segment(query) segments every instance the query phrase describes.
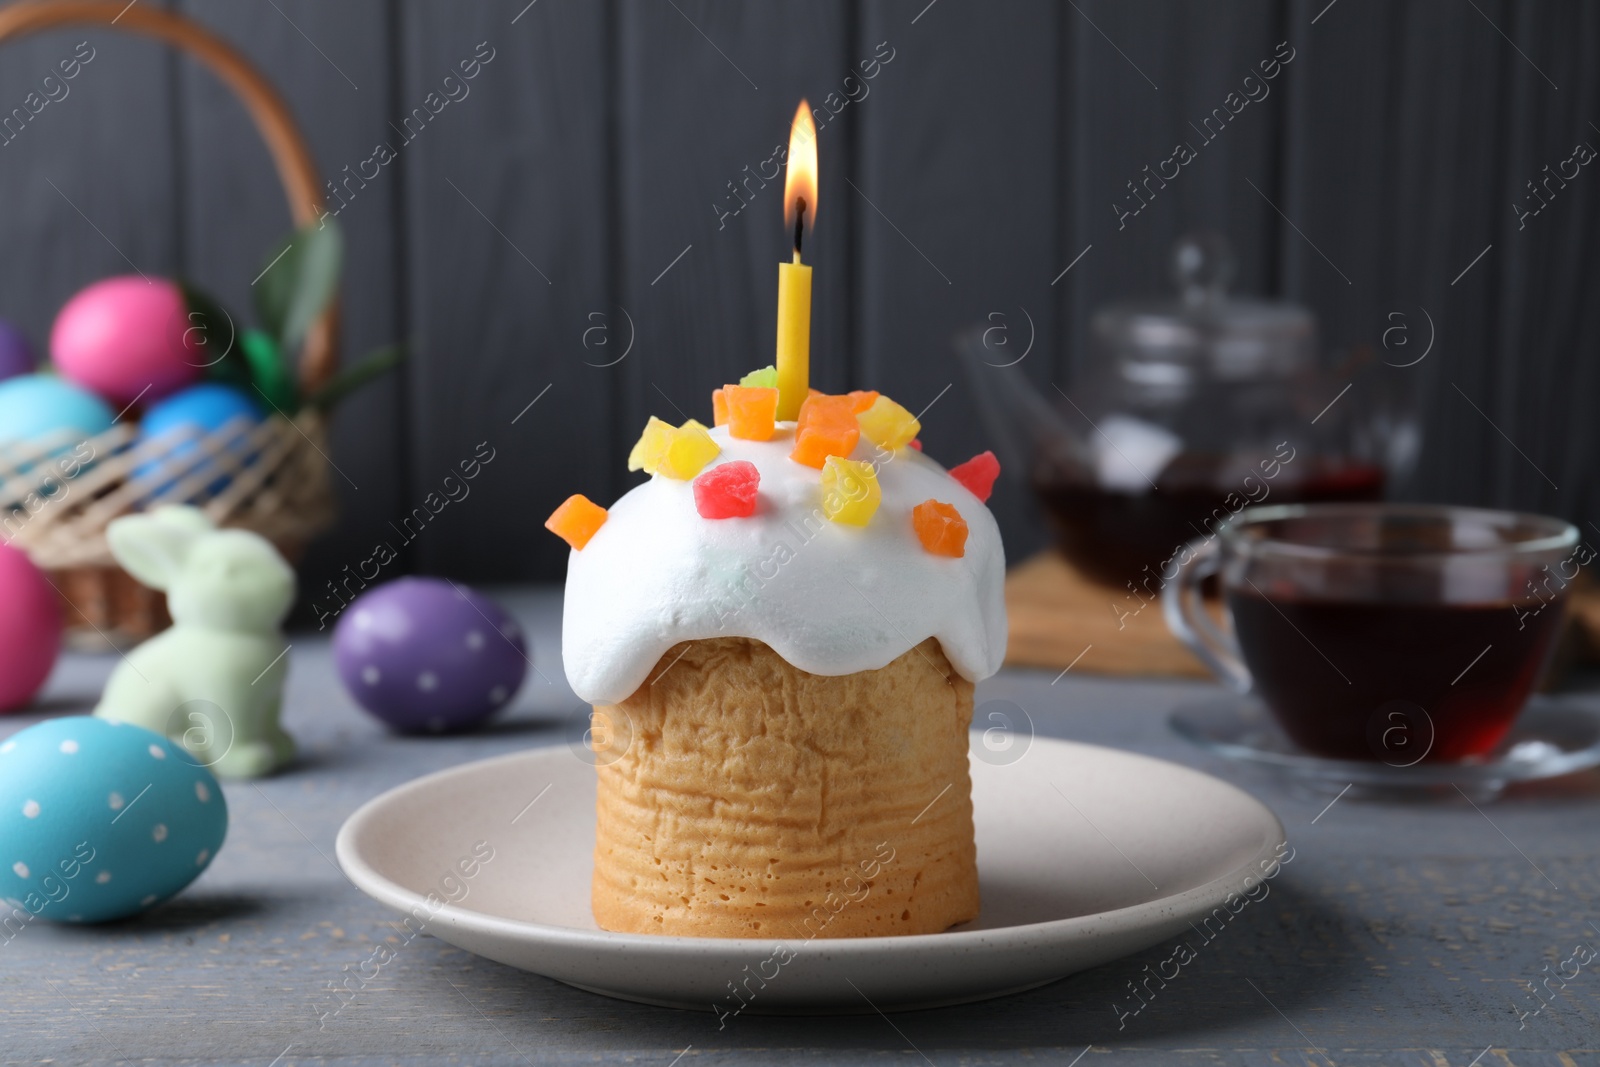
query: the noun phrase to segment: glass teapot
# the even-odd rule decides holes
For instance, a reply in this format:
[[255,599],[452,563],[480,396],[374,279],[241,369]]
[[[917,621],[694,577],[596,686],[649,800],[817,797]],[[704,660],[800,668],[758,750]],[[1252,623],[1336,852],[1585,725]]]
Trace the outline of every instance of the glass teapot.
[[1292,303],[1228,296],[1234,261],[1221,237],[1198,235],[1179,240],[1172,259],[1178,299],[1129,302],[1102,308],[1090,320],[1091,364],[1085,382],[1070,393],[1055,384],[1041,394],[1017,366],[996,357],[976,331],[957,344],[980,412],[1009,470],[1026,472],[1065,555],[1084,573],[1118,587],[1163,571],[1182,544],[1212,534],[1225,519],[1252,504],[1375,499],[1412,464],[1420,438],[1410,402],[1390,378],[1362,388],[1359,403],[1344,394],[1362,364],[1375,361],[1369,345],[1334,373],[1319,368],[1316,321],[1310,311]]

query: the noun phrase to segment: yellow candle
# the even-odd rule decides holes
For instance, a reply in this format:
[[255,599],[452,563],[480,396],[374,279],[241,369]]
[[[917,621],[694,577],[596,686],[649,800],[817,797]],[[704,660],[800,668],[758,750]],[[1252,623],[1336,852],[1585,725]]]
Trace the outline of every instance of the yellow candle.
[[779,395],[777,414],[779,420],[795,420],[809,391],[809,346],[811,311],[812,267],[801,262],[797,252],[793,262],[779,264],[779,290],[776,345],[776,361]]
[[784,190],[784,222],[795,227],[793,261],[779,265],[779,291],[775,358],[779,393],[777,419],[795,421],[809,390],[809,349],[811,312],[812,268],[802,262],[800,248],[804,229],[814,227],[817,201],[817,160],[816,131],[808,103],[802,99],[792,122]]

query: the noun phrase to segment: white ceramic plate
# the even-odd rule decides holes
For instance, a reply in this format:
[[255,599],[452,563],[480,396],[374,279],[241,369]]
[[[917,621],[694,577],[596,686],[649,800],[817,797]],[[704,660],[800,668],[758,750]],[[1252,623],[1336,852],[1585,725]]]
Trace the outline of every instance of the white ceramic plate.
[[536,749],[461,766],[411,781],[367,803],[346,821],[337,839],[338,860],[355,884],[383,904],[427,920],[427,933],[478,955],[605,995],[653,1004],[725,1012],[848,1012],[918,1008],[973,1001],[1035,987],[1159,943],[1259,881],[1284,839],[1283,827],[1267,808],[1235,787],[1190,769],[1123,751],[1037,738],[1021,758],[1004,767],[972,760],[982,912],[978,920],[937,935],[789,941],[706,939],[610,933],[597,929],[588,907],[594,838],[595,770],[565,746]]

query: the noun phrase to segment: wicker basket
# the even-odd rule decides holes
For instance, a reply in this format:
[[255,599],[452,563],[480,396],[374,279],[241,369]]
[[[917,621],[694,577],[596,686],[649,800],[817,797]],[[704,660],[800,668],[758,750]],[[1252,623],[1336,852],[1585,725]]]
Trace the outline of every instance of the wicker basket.
[[[136,443],[137,428],[121,422],[87,442],[41,441],[0,449],[0,538],[26,550],[56,585],[66,608],[69,642],[78,647],[121,643],[146,637],[168,624],[163,594],[141,586],[117,566],[108,549],[104,531],[112,518],[157,504],[185,502],[201,506],[217,524],[251,529],[270,539],[290,560],[297,560],[313,537],[333,523],[334,515],[322,414],[307,408],[291,420],[277,413],[258,425],[240,420],[214,433],[170,436]],[[190,19],[148,6],[93,0],[25,0],[0,10],[0,41],[68,25],[110,26],[160,39],[202,61],[243,101],[272,155],[297,227],[318,220],[323,204],[318,175],[302,135],[275,89],[238,51]],[[312,326],[300,356],[299,377],[305,395],[326,384],[336,370],[337,300]]]

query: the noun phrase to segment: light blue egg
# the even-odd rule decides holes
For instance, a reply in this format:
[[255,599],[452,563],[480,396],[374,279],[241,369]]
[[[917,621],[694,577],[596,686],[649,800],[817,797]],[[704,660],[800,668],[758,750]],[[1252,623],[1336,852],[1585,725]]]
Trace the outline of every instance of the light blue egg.
[[[206,435],[220,430],[234,420],[243,417],[253,426],[262,420],[262,411],[253,398],[240,389],[217,383],[204,383],[180,391],[152,406],[140,421],[140,442],[158,438],[185,426]],[[219,466],[209,459],[197,464],[185,465],[184,461],[193,456],[200,445],[194,440],[185,440],[165,455],[163,460],[145,463],[136,468],[135,478],[145,479],[170,464],[175,476],[151,490],[151,496],[163,493],[179,479],[211,472]],[[225,471],[205,489],[214,496],[228,484],[230,477]],[[233,438],[232,452],[236,455],[246,453],[246,438],[242,435]]]
[[204,870],[223,844],[228,822],[227,806],[217,780],[180,746],[144,728],[92,717],[78,716],[49,720],[25,729],[0,744],[0,895],[15,909],[5,934],[15,937],[14,925],[38,919],[77,923],[99,922],[132,916],[178,893]]
[[58,438],[63,449],[109,429],[114,421],[114,413],[101,399],[78,386],[52,375],[32,374],[0,380],[0,447],[19,442],[43,441],[48,438]]

